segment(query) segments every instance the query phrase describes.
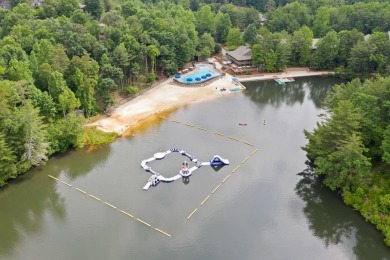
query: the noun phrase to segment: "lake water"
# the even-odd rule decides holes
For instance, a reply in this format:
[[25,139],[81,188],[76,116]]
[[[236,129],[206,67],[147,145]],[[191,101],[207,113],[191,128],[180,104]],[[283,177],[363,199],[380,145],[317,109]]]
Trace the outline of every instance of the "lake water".
[[[316,181],[296,175],[306,169],[305,153],[300,149],[306,142],[302,129],[313,129],[321,111],[320,106],[331,85],[340,81],[335,78],[301,78],[283,87],[272,81],[247,84],[247,91],[226,95],[215,100],[184,107],[172,112],[163,119],[148,120],[148,127],[142,126],[129,137],[120,139],[110,145],[93,150],[78,150],[50,159],[46,165],[33,170],[12,183],[0,193],[0,259],[211,259],[390,259],[390,249],[385,246],[380,233],[357,213],[344,205],[338,196]],[[178,180],[172,183],[162,183],[146,191],[142,189],[150,175],[140,167],[141,161],[174,147],[181,148],[201,161],[209,161],[215,153],[229,160],[231,164],[216,170],[206,165],[195,171],[188,181]],[[187,158],[176,153],[149,164],[152,168],[168,177],[176,175]],[[48,175],[54,176],[67,184],[51,179]]]

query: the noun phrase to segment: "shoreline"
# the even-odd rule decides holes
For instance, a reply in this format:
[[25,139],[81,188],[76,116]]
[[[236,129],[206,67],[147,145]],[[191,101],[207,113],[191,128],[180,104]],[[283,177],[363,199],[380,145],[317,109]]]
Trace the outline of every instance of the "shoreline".
[[91,123],[86,124],[87,127],[95,127],[105,132],[113,132],[121,136],[128,130],[135,126],[143,120],[151,116],[191,104],[202,102],[234,93],[224,93],[219,90],[223,88],[228,89],[238,87],[234,83],[232,79],[237,77],[240,82],[258,81],[271,80],[277,77],[293,77],[324,76],[333,75],[334,73],[330,71],[311,71],[303,70],[288,70],[282,73],[273,73],[258,75],[250,75],[234,76],[227,74],[207,85],[203,87],[188,87],[178,86],[174,84],[172,78],[166,80],[151,89],[120,106],[112,111],[111,116],[103,118]]

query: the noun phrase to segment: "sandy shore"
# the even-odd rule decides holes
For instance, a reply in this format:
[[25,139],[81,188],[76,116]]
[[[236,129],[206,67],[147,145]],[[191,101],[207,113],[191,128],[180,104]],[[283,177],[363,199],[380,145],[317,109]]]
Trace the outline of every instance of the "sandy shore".
[[[146,118],[168,110],[202,101],[204,101],[234,93],[224,93],[218,90],[224,88],[228,89],[237,87],[232,80],[233,76],[227,74],[204,87],[181,87],[174,84],[172,79],[168,79],[141,95],[133,99],[114,110],[110,116],[96,121],[86,126],[95,126],[99,129],[106,132],[115,132],[121,135],[128,129],[136,125],[137,123]],[[278,77],[298,77],[327,75],[331,72],[312,72],[305,70],[299,71],[295,70],[282,73],[274,73],[257,76],[249,76],[238,77],[241,82],[248,81],[269,80]]]

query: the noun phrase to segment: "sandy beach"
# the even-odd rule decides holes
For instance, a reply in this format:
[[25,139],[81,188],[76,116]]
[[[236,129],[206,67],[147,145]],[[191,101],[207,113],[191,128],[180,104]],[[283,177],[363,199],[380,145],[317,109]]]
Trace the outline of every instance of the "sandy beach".
[[[103,118],[89,124],[86,126],[95,126],[99,129],[106,132],[114,132],[120,135],[126,132],[129,128],[133,127],[142,120],[162,112],[198,102],[205,101],[212,99],[234,94],[220,91],[221,88],[229,89],[232,88],[237,88],[232,79],[234,76],[227,74],[203,87],[184,87],[173,84],[172,78],[166,80],[139,96],[120,106],[113,111],[109,117]],[[303,70],[295,70],[281,73],[271,73],[255,76],[237,76],[240,82],[250,81],[269,80],[279,77],[300,77],[328,75],[333,72],[323,71],[319,72]]]

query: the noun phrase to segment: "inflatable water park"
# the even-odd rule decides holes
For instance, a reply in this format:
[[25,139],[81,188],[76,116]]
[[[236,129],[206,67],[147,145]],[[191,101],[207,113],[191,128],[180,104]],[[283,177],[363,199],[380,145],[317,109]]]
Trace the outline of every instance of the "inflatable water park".
[[[141,166],[146,172],[150,172],[152,175],[148,180],[146,184],[142,189],[147,190],[152,186],[157,186],[161,182],[167,183],[172,182],[181,178],[187,178],[192,175],[193,172],[203,166],[219,167],[220,166],[229,165],[229,160],[225,159],[218,155],[213,156],[210,161],[205,162],[201,162],[197,159],[189,154],[185,151],[179,148],[173,148],[163,152],[155,153],[153,157],[146,159],[141,162]],[[164,159],[166,155],[170,154],[173,153],[179,153],[183,156],[187,157],[195,166],[189,167],[189,162],[185,161],[182,164],[182,166],[177,175],[168,178],[163,176],[162,174],[155,171],[147,164],[155,160],[160,160]]]

